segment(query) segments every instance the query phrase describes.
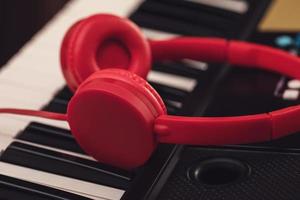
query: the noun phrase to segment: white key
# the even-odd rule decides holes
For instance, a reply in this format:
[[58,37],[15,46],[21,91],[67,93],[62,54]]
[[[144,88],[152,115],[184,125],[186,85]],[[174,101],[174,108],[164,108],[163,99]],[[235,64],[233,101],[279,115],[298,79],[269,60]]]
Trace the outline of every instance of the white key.
[[[11,137],[15,137],[19,132],[26,128],[29,123],[33,121],[45,124],[51,126],[62,128],[69,130],[69,127],[67,122],[47,119],[35,117],[19,115],[9,114],[0,113],[0,134],[2,134],[7,135]],[[47,101],[42,101],[44,100],[39,98],[33,99],[30,98],[29,94],[24,93],[24,97],[20,96],[19,95],[16,99],[10,96],[3,96],[0,92],[0,107],[10,108],[15,107],[13,108],[35,109],[39,109],[44,106],[46,105]],[[54,95],[47,95],[48,99],[52,99]],[[19,92],[21,93],[19,94],[23,94],[24,90]],[[1,89],[1,85],[0,83],[0,87]]]
[[288,83],[287,84],[290,89],[300,89],[300,80],[295,79],[288,81]]
[[200,3],[205,5],[214,7],[229,11],[234,12],[241,14],[244,14],[249,9],[249,5],[247,1],[243,0],[186,0],[189,1],[197,3]]
[[[16,84],[12,84],[8,82],[0,81],[0,107],[15,107],[20,108],[28,106],[28,108],[37,109],[38,109],[45,105],[48,102],[45,102],[45,98],[41,98],[41,94],[39,91],[35,91],[29,88],[23,87],[21,86],[23,85]],[[44,97],[50,98],[53,97],[53,94],[46,94],[42,93]]]
[[110,187],[96,184],[71,178],[53,174],[16,165],[3,162],[0,162],[0,174],[39,184],[51,187],[70,192],[78,194],[91,198],[96,199],[94,198],[102,199],[100,198],[109,199],[120,199],[125,191],[118,189]]
[[165,39],[169,39],[180,36],[181,35],[179,35],[172,33],[162,31],[146,28],[142,28],[142,32],[144,33],[147,38],[152,39],[161,40]]
[[[12,91],[9,91],[2,95],[14,97],[14,95],[19,95],[15,93],[19,92],[18,91],[22,90],[36,93],[37,97],[37,98],[41,98],[44,99],[44,97],[43,96],[48,94],[53,96],[53,94],[49,94],[49,90],[51,93],[51,86],[47,85],[43,86],[44,85],[40,84],[38,86],[35,84],[34,86],[34,82],[33,80],[30,82],[22,82],[22,80],[15,80],[9,79],[5,77],[0,77],[0,85],[9,85],[10,88],[11,86]],[[9,89],[5,88],[4,89],[3,91],[2,89],[0,89],[1,93],[4,93],[4,91]],[[50,89],[46,89],[49,88],[50,86]]]
[[12,142],[17,142],[21,143],[26,144],[40,148],[41,148],[65,154],[77,157],[88,160],[92,160],[95,161],[95,159],[87,155],[66,150],[63,150],[51,147],[40,144],[38,144],[22,140],[18,139],[13,139],[15,138],[10,137],[0,134],[0,151],[4,151]]
[[184,59],[183,62],[189,65],[189,67],[199,70],[206,71],[208,68],[208,63],[203,62],[189,59]]
[[150,71],[150,72],[147,77],[148,80],[154,82],[164,85],[179,89],[185,91],[190,92],[193,90],[197,83],[197,80],[195,79],[190,78],[182,76],[171,74],[166,73],[157,71]]
[[7,115],[1,114],[0,119],[0,135],[6,136],[12,138],[14,137],[28,125],[29,123],[28,121],[24,121],[16,120],[16,119],[12,117]]
[[300,94],[299,90],[291,89],[286,89],[283,93],[283,99],[286,100],[297,100],[299,98],[299,94]]
[[0,135],[0,152],[4,151],[13,141],[13,139],[11,138]]

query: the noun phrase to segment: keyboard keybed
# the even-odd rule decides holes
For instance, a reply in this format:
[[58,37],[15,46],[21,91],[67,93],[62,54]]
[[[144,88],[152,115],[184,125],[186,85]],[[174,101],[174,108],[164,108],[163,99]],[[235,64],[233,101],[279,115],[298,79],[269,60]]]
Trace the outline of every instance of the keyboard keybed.
[[[48,110],[62,113],[66,112],[67,104],[72,95],[66,86],[60,71],[58,55],[61,40],[68,27],[78,19],[94,13],[109,12],[124,16],[130,16],[135,22],[143,27],[143,32],[150,38],[163,39],[183,35],[196,35],[233,37],[239,31],[229,29],[242,21],[236,16],[243,16],[243,11],[230,11],[206,5],[204,0],[199,3],[187,1],[145,1],[131,0],[127,1],[117,0],[106,2],[85,2],[73,0],[48,23],[3,69],[0,73],[0,89],[1,107],[17,107]],[[9,196],[11,190],[21,191],[15,195],[23,195],[22,199],[32,199],[30,195],[35,195],[36,199],[119,199],[130,186],[135,176],[135,172],[129,172],[111,167],[97,162],[82,151],[72,136],[66,123],[28,117],[22,117],[7,115],[0,115],[0,122],[1,153],[0,162],[0,183],[4,186],[0,193]],[[219,70],[205,63],[188,60],[184,60],[180,62],[165,62],[155,63],[152,70],[147,78],[150,83],[162,96],[169,114],[187,114],[181,111],[188,98],[200,83],[204,89],[212,81],[214,76]],[[204,18],[210,19],[210,23],[207,22]],[[42,195],[43,191],[49,191]],[[225,12],[226,18],[222,17]]]

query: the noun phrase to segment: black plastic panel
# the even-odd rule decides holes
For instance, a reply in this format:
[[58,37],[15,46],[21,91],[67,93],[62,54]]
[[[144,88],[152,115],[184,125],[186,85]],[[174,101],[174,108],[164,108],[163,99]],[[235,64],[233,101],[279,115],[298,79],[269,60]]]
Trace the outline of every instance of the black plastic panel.
[[[187,147],[182,154],[181,158],[176,167],[162,191],[158,199],[165,200],[173,199],[180,200],[215,200],[219,199],[226,200],[255,200],[260,199],[285,200],[300,199],[300,153],[286,153],[270,152],[235,149],[222,149]],[[223,158],[223,165],[220,163],[211,164],[205,172],[210,181],[201,180],[195,180],[188,175],[191,168],[201,164],[204,161],[216,158]],[[230,159],[244,164],[249,170],[239,176],[236,168],[232,168],[234,174],[230,173],[230,167],[225,167],[229,161],[225,159]],[[221,182],[223,178],[225,181]],[[231,181],[226,182],[227,179]]]

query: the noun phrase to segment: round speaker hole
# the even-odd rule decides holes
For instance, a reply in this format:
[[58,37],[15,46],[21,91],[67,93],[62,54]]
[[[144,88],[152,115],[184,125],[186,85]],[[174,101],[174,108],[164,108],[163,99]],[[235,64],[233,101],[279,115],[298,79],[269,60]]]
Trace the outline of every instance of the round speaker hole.
[[248,166],[240,161],[234,159],[228,158],[212,158],[210,159],[204,160],[189,169],[188,174],[189,178],[200,182],[207,185],[220,185],[229,184],[237,181],[244,177],[250,173],[250,170]]

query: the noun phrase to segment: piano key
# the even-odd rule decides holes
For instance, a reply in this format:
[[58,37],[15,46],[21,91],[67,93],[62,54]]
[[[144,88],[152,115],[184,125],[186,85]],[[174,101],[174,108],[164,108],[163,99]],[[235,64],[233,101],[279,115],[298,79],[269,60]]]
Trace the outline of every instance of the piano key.
[[37,170],[8,163],[0,162],[0,174],[7,176],[42,185],[50,187],[77,194],[94,199],[120,199],[124,192],[124,190],[114,188],[106,186],[96,184],[67,177]]
[[167,4],[163,2],[155,1],[151,1],[141,5],[140,9],[139,7],[139,12],[144,13],[152,13],[156,15],[162,16],[166,16],[175,20],[184,21],[188,24],[194,24],[195,26],[199,26],[208,27],[214,30],[223,31],[227,32],[227,31],[232,29],[236,25],[237,25],[235,21],[234,21],[229,18],[225,18],[221,16],[215,15],[214,13],[208,12],[199,12],[198,10],[190,9],[185,7]]
[[175,88],[181,90],[188,92],[190,92],[193,90],[197,83],[196,79],[194,79],[182,76],[171,74],[166,73],[164,72],[154,71],[150,71],[147,77],[147,78],[149,81]]
[[0,135],[3,135],[12,138],[14,137],[28,125],[28,122],[25,120],[18,120],[13,117],[14,116],[3,114],[1,114],[0,117],[0,127],[1,127],[0,131]]
[[[207,71],[208,69],[208,63],[203,62],[199,61],[197,61],[189,59],[183,59],[182,63],[187,67],[185,68],[191,68],[201,71]],[[195,72],[191,72],[191,73],[195,74],[193,73],[198,74]]]
[[[193,65],[192,63],[191,65],[190,62],[186,62],[185,60],[182,62],[169,62],[171,61],[158,62],[154,63],[153,68],[153,70],[164,72],[169,74],[173,74],[182,76],[188,78],[194,78],[198,79],[206,75],[210,68],[203,66],[206,64],[202,64],[203,62],[194,61]],[[197,67],[195,63],[199,63],[200,67],[199,65],[197,69]]]
[[180,109],[182,104],[179,102],[177,102],[177,104],[172,101],[168,100],[164,100],[165,106],[166,104],[167,112],[169,115],[177,115]]
[[86,200],[91,199],[81,196],[77,195],[67,192],[48,187],[43,186],[38,184],[35,184],[17,179],[10,177],[2,175],[0,175],[0,195],[1,199],[12,199],[33,200],[31,199],[40,200],[47,200],[51,199],[56,200]]
[[43,124],[65,129],[69,130],[70,129],[68,123],[63,121],[52,120],[35,117],[25,116],[6,114],[1,114],[0,117],[0,125],[1,129],[0,130],[0,134],[3,134],[7,136],[14,137],[21,131],[25,129],[30,122],[34,121],[39,123],[43,123]]
[[175,100],[178,101],[183,101],[183,100],[186,96],[188,93],[184,91],[176,89],[176,88],[171,87],[164,85],[159,84],[154,82],[150,82],[150,83],[156,91],[160,94],[163,99]]
[[182,103],[177,101],[169,100],[165,100],[165,101],[167,104],[176,108],[179,109],[182,107]]
[[60,113],[67,113],[67,109],[68,101],[63,100],[58,98],[54,98],[45,108],[44,110]]
[[283,92],[282,97],[284,100],[297,100],[299,98],[300,92],[299,90],[295,89],[287,89]]
[[62,88],[64,89],[62,89],[57,93],[56,98],[62,99],[68,101],[70,100],[73,95],[73,91],[72,93],[69,88],[66,86],[64,87]]
[[1,154],[0,155],[2,154],[2,150],[3,152],[13,141],[13,139],[8,137],[3,137],[5,136],[0,135],[0,150]]
[[[93,2],[85,1],[83,2],[79,0],[75,0],[76,4],[71,3],[74,8],[72,15],[74,17],[78,17],[79,14],[79,18],[85,17],[92,14],[99,13],[109,13],[118,15],[123,16],[127,16],[139,7],[143,0],[129,0],[125,1],[121,0],[116,0],[105,2],[105,3],[97,1],[91,1]],[[84,7],[86,9],[81,9]]]
[[136,12],[130,17],[134,22],[143,27],[154,29],[162,30],[163,31],[186,35],[207,36],[224,37],[224,33],[214,30],[210,28],[201,26],[196,26],[195,24],[184,22],[186,21],[174,19],[166,16],[159,16],[153,13],[143,12]]
[[[201,0],[200,1],[194,0],[196,1],[190,0],[154,0],[157,1],[164,2],[167,4],[174,5],[190,9],[195,10],[199,12],[209,13],[213,13],[214,15],[221,16],[225,18],[229,18],[232,20],[238,20],[248,11],[250,6],[247,2],[243,0],[245,3],[247,8],[243,11],[245,13],[238,12],[234,12],[226,10],[208,3],[205,2],[209,2],[205,0],[201,2]],[[216,0],[214,1],[219,1],[219,5],[225,5],[221,2],[228,1],[226,0]],[[234,1],[236,0],[232,0]]]
[[289,80],[287,84],[287,86],[291,89],[300,89],[300,80],[294,79],[290,80]]
[[75,140],[70,131],[63,129],[38,123],[32,122],[27,126],[25,130],[18,134],[17,139],[24,140],[30,142],[64,150],[66,150],[78,153],[85,154]]
[[180,35],[168,32],[161,31],[147,28],[143,28],[141,29],[145,36],[150,39],[154,39],[159,40],[168,39],[180,36]]
[[[4,82],[10,83],[13,85],[18,85],[22,87],[20,88],[27,88],[33,91],[41,92],[40,93],[40,98],[48,98],[47,94],[48,95],[54,95],[58,88],[61,88],[65,83],[65,81],[62,76],[60,70],[55,72],[49,72],[48,68],[45,68],[46,73],[43,73],[32,70],[25,67],[15,67],[15,70],[14,68],[10,68],[10,70],[5,70],[0,73],[0,82]],[[43,96],[46,95],[46,97]]]
[[247,1],[243,0],[206,0],[185,0],[188,1],[198,3],[209,6],[222,9],[228,11],[235,12],[240,14],[244,14],[249,9],[249,5]]
[[0,141],[1,139],[0,146],[0,151],[4,151],[12,142],[18,142],[23,144],[27,144],[36,147],[49,150],[56,152],[73,156],[84,159],[89,160],[95,161],[95,159],[85,154],[71,151],[63,149],[53,147],[41,144],[30,142],[32,141],[15,138],[13,138],[9,136],[3,135],[5,134],[0,134]]
[[23,144],[27,144],[32,146],[44,149],[49,150],[60,153],[73,156],[84,159],[89,160],[96,161],[95,159],[85,154],[73,152],[74,151],[70,151],[57,148],[54,148],[50,146],[43,145],[36,143],[29,142],[24,140],[14,139],[12,140],[15,142],[19,142]]
[[95,161],[80,158],[66,154],[60,153],[29,145],[17,142],[13,142],[2,154],[0,158],[1,161],[34,169],[55,174],[69,177],[81,180],[98,184],[101,184],[117,188],[124,189],[128,188],[131,179],[131,175],[126,171],[106,166]]
[[177,115],[178,113],[178,109],[172,106],[166,105],[167,113],[170,115]]
[[[0,97],[1,101],[0,102],[0,106],[3,107],[9,107],[26,108],[38,109],[37,105],[41,106],[41,107],[45,105],[45,101],[44,98],[40,98],[41,96],[42,95],[38,92],[27,88],[22,87],[18,87],[14,85],[6,83],[0,82],[0,92],[1,90]],[[47,98],[51,98],[52,94],[45,94],[44,97],[47,96],[49,97]]]

